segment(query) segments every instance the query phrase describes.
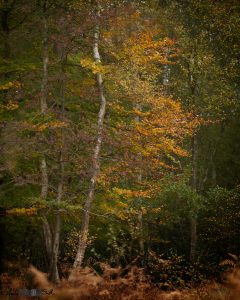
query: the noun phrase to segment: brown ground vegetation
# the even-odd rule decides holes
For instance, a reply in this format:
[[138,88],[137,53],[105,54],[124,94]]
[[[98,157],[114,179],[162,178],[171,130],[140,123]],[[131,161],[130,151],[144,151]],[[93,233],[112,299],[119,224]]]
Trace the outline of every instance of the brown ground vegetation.
[[[178,291],[165,292],[150,283],[149,279],[144,273],[144,269],[132,266],[128,271],[118,268],[112,268],[102,263],[101,267],[103,271],[102,275],[97,274],[95,271],[88,267],[85,268],[72,270],[68,279],[61,280],[57,286],[53,286],[48,280],[46,274],[39,271],[35,267],[30,267],[29,271],[31,275],[31,285],[44,291],[41,299],[68,300],[68,299],[83,300],[94,300],[98,299],[103,300],[157,300],[240,300],[240,268],[233,268],[231,272],[226,273],[224,283],[218,283],[214,282],[202,284],[200,287]],[[10,278],[7,274],[1,274],[1,291],[7,293],[10,289],[17,290],[27,286],[19,279]],[[23,297],[17,297],[17,299],[28,299]],[[3,295],[1,299],[5,299]]]

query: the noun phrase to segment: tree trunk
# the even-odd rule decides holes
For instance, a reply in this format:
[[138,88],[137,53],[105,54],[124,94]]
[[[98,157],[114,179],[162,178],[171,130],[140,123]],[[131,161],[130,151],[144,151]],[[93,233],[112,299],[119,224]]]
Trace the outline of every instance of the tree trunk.
[[[197,128],[192,138],[192,172],[191,185],[193,190],[197,192],[198,192],[198,187],[197,168],[198,164],[197,160],[198,156],[198,128]],[[190,220],[190,253],[189,257],[191,262],[194,262],[196,258],[197,236],[197,213],[194,207],[192,213],[191,211]],[[193,71],[195,66],[194,51],[192,48],[192,53],[189,60],[188,68],[188,72],[189,80],[188,82],[191,94],[193,98],[193,105],[197,104],[196,103],[195,97],[196,87],[196,81],[193,75]],[[195,111],[193,115],[196,115]]]
[[47,109],[47,96],[48,90],[47,85],[48,87],[48,72],[49,56],[48,37],[48,22],[45,10],[43,13],[43,75],[41,87],[41,113],[45,113]]
[[45,211],[41,211],[40,214],[42,220],[43,232],[45,245],[47,257],[48,264],[50,264],[51,260],[52,248],[52,235],[51,231],[46,215]]
[[190,253],[190,261],[193,262],[194,262],[196,258],[196,254],[197,238],[197,220],[195,216],[194,215],[191,219],[191,236]]
[[212,162],[212,175],[211,173],[212,177],[212,187],[216,187],[217,183],[217,178],[216,165],[214,159]]
[[[87,245],[87,241],[89,229],[89,224],[90,212],[94,196],[96,185],[97,179],[99,174],[100,166],[100,162],[99,160],[101,147],[102,143],[103,127],[104,120],[106,108],[106,99],[104,94],[102,73],[97,73],[97,81],[99,90],[100,104],[100,108],[98,116],[97,135],[96,143],[93,156],[93,170],[89,192],[85,203],[84,208],[80,233],[79,239],[78,248],[75,260],[73,266],[74,268],[81,267]],[[94,37],[93,54],[96,63],[101,63],[101,60],[99,52],[99,26],[96,26]]]
[[[140,251],[140,255],[143,257],[145,253],[144,254],[145,250],[144,243],[143,224],[143,215],[141,207],[138,213],[138,222],[139,238],[139,243]],[[142,261],[142,264],[144,264],[144,258]]]
[[[9,41],[10,31],[8,22],[10,9],[9,8],[9,4],[7,0],[4,0],[2,5],[3,5],[1,18],[1,22],[3,33],[3,40],[4,40],[2,56],[4,60],[8,61],[10,57],[10,43]],[[5,73],[4,76],[7,76],[7,73]]]
[[[49,264],[51,260],[52,238],[52,235],[51,230],[45,213],[42,209],[40,216],[41,214],[43,230],[45,244],[48,261]],[[41,198],[44,200],[46,200],[48,192],[49,185],[48,182],[48,177],[47,166],[45,156],[43,156],[41,160],[41,164],[40,168],[41,172]]]
[[40,168],[41,172],[41,197],[42,199],[46,199],[47,197],[49,185],[48,182],[48,177],[47,166],[45,156],[43,156],[43,158],[41,160],[41,164]]
[[58,187],[57,201],[58,207],[55,218],[55,226],[53,239],[51,253],[51,261],[50,266],[49,277],[50,281],[54,283],[58,283],[59,281],[59,274],[57,265],[58,261],[59,249],[60,242],[61,222],[61,215],[60,208],[59,206],[62,199],[63,193],[63,174],[64,170],[63,161],[63,156],[61,152],[60,159],[60,181]]
[[[60,204],[62,200],[63,195],[64,179],[64,171],[65,167],[64,162],[64,149],[65,141],[64,134],[64,130],[62,127],[61,132],[61,143],[59,155],[59,166],[60,178],[58,186],[57,198],[58,210],[56,211],[56,215],[54,235],[53,241],[52,252],[51,264],[50,268],[49,277],[52,282],[57,283],[59,282],[59,274],[57,265],[58,261],[59,249],[60,241],[61,223],[61,219]],[[66,59],[62,57],[61,66],[60,92],[61,104],[61,117],[62,121],[64,120],[64,116],[65,94],[65,71],[64,67],[66,60]]]
[[[171,69],[170,68],[169,64],[166,63],[164,66],[163,79],[163,85],[166,90],[166,88],[169,82]],[[170,53],[170,49],[168,46],[166,49],[166,54],[165,56],[167,61],[169,58]]]
[[[194,262],[196,257],[197,236],[197,218],[195,214],[194,213],[191,217],[190,222],[191,235],[190,248],[190,261]],[[196,192],[197,190],[197,153],[198,147],[197,134],[195,134],[192,139],[192,187]]]
[[[140,206],[138,214],[138,225],[137,223],[138,231],[138,235],[140,254],[142,258],[144,255],[144,243],[143,224],[143,215],[141,205],[142,207],[142,198],[139,198],[139,204]],[[141,186],[143,174],[142,169],[142,155],[140,152],[138,155],[140,163],[141,169],[140,168],[139,173],[137,176],[137,181]],[[136,107],[137,110],[141,111],[142,109],[142,108],[141,104],[137,104]],[[138,124],[140,121],[140,117],[138,116],[137,115],[135,119]],[[142,264],[144,264],[144,262],[142,259]]]
[[[46,14],[46,8],[44,4],[43,9],[43,58],[42,56],[43,62],[43,70],[41,87],[40,104],[41,113],[46,115],[47,109],[47,104],[48,82],[48,66],[49,60],[48,37],[48,22]],[[49,272],[50,274],[52,264],[53,242],[53,238],[51,230],[44,208],[41,212],[42,224],[46,251],[48,260],[49,267]],[[49,186],[48,173],[46,159],[45,155],[43,154],[41,161],[41,199],[46,200],[47,198]],[[56,270],[55,273],[56,275]],[[58,270],[57,273],[58,275]]]
[[50,281],[54,283],[58,283],[60,278],[59,277],[58,267],[57,265],[58,261],[59,247],[60,238],[61,224],[61,217],[59,209],[56,213],[55,227],[54,234],[54,238],[52,243],[51,256],[51,261],[49,271],[49,277]]

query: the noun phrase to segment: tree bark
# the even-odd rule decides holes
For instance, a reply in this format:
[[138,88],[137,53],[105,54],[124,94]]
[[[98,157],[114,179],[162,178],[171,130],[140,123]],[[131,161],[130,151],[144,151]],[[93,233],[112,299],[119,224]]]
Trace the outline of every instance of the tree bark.
[[[51,230],[45,213],[42,209],[41,214],[42,222],[44,238],[46,250],[48,261],[49,264],[51,260],[52,238],[52,235]],[[40,172],[41,170],[41,198],[44,200],[46,200],[48,193],[49,184],[48,181],[48,174],[46,160],[45,156],[43,154],[43,156],[41,159]]]
[[[144,255],[144,251],[145,249],[144,245],[144,241],[143,224],[143,215],[141,207],[138,213],[138,224],[139,236],[139,240],[140,254],[143,258]],[[143,265],[144,263],[144,258],[142,261]]]
[[[195,261],[196,257],[197,236],[197,218],[195,214],[192,214],[190,220],[191,239],[190,244],[190,261],[193,262]],[[192,139],[192,187],[196,192],[197,190],[197,155],[198,147],[197,134],[195,134]]]
[[[5,65],[6,71],[5,69],[2,73],[3,79],[7,80],[10,76],[10,72],[7,69],[7,66],[10,62],[11,54],[10,37],[10,33],[11,31],[9,25],[9,19],[11,8],[11,7],[8,0],[4,0],[2,4],[1,15],[1,23],[3,39],[3,44],[2,53],[3,63],[7,65]],[[3,91],[4,97],[4,101],[8,102],[7,101],[7,97],[8,91],[6,90],[7,91]]]
[[[140,254],[142,258],[144,255],[144,242],[143,223],[143,215],[141,205],[142,207],[142,198],[139,198],[139,204],[140,206],[138,214],[138,225],[137,223],[138,231],[138,235]],[[138,155],[140,163],[140,168],[139,173],[137,176],[137,183],[141,185],[143,177],[142,166],[142,155],[140,152]],[[141,104],[138,103],[136,106],[136,109],[140,111],[142,110],[142,108]],[[138,124],[140,121],[140,117],[138,116],[137,115],[135,119]],[[144,260],[142,260],[142,264],[144,264]]]
[[[100,105],[100,109],[98,115],[97,134],[96,143],[93,156],[93,169],[90,186],[89,192],[84,206],[82,221],[79,238],[77,254],[73,266],[74,268],[81,267],[84,257],[85,252],[87,245],[87,241],[89,229],[90,212],[94,196],[97,180],[99,174],[100,168],[100,152],[102,143],[103,127],[106,108],[106,99],[104,94],[103,81],[102,73],[98,72],[96,76],[99,91]],[[96,63],[101,63],[101,58],[99,52],[99,26],[96,26],[94,37],[93,54]]]
[[52,246],[52,233],[50,228],[49,223],[47,219],[46,214],[44,211],[41,211],[40,214],[42,220],[43,232],[45,245],[47,257],[48,264],[50,264],[51,260]]
[[[198,180],[197,175],[198,177],[197,170],[198,164],[197,160],[198,156],[198,129],[197,127],[192,139],[192,172],[191,185],[193,190],[197,192],[198,192]],[[190,215],[190,253],[189,257],[191,262],[194,262],[196,258],[197,236],[197,213],[193,207],[193,210]],[[191,94],[193,98],[193,105],[197,104],[196,103],[195,97],[196,87],[196,81],[193,75],[193,71],[195,66],[194,51],[192,48],[192,53],[190,59],[189,57],[188,70],[189,82],[188,82]],[[195,111],[193,115],[196,115]]]
[[[167,85],[169,84],[170,74],[171,70],[169,64],[166,63],[164,66],[163,79],[163,85],[166,90]],[[167,61],[169,58],[170,53],[170,49],[168,46],[166,49],[166,54],[165,56]]]
[[61,222],[61,217],[59,209],[56,213],[55,228],[54,232],[54,236],[52,244],[51,255],[51,261],[49,271],[49,277],[50,281],[54,283],[58,283],[60,279],[59,276],[58,268],[57,263],[58,263],[59,245],[60,240]]
[[46,199],[47,197],[49,185],[48,182],[48,177],[47,166],[45,156],[43,156],[43,158],[41,160],[41,167],[40,165],[41,173],[41,197],[42,199]]
[[[60,178],[58,186],[57,199],[58,209],[56,212],[55,228],[54,233],[52,251],[51,265],[50,268],[49,277],[52,282],[57,283],[59,282],[59,274],[57,265],[58,261],[59,249],[60,242],[61,222],[61,217],[60,204],[62,200],[63,195],[64,179],[64,172],[65,168],[64,159],[64,149],[65,141],[64,130],[62,127],[61,132],[61,144],[59,154],[59,166]],[[63,122],[64,116],[65,94],[65,68],[64,68],[66,61],[65,57],[61,57],[61,70],[60,87],[61,109],[61,118]]]
[[47,102],[48,84],[48,73],[49,55],[48,36],[48,22],[45,9],[44,8],[43,17],[43,75],[41,87],[41,113],[45,113],[47,109]]
[[[42,16],[43,24],[43,54],[42,58],[43,64],[43,68],[41,88],[40,101],[40,109],[42,114],[45,115],[47,111],[48,106],[47,105],[48,83],[48,71],[49,57],[48,34],[48,21],[46,13],[46,1],[43,7],[43,18]],[[53,237],[52,233],[44,208],[41,212],[44,239],[48,262],[49,268],[49,274],[51,271],[52,262],[53,246]],[[41,160],[41,167],[40,165],[41,173],[41,199],[46,200],[48,195],[49,183],[47,165],[46,158],[44,153]],[[58,271],[55,269],[55,275],[59,276],[58,275]]]
[[191,218],[191,236],[190,253],[190,261],[193,262],[196,260],[196,254],[197,238],[197,220],[195,216],[194,216],[192,217]]
[[8,0],[4,0],[3,5],[1,17],[1,22],[3,33],[4,43],[3,47],[3,51],[2,56],[5,61],[9,60],[10,56],[10,41],[9,43],[10,30],[8,22],[9,18],[9,14],[10,12]]

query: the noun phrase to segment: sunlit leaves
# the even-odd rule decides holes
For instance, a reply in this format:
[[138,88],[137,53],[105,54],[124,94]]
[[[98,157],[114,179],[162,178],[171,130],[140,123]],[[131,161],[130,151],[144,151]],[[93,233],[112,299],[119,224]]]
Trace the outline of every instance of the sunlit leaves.
[[13,111],[19,108],[19,105],[16,103],[10,101],[9,103],[5,104],[0,104],[0,113],[2,113],[8,111]]
[[38,124],[34,124],[26,121],[22,123],[22,129],[25,130],[33,131],[38,132],[42,132],[48,129],[54,129],[67,127],[67,124],[61,121],[51,121]]
[[137,190],[133,190],[118,188],[114,187],[116,188],[113,188],[113,192],[115,195],[120,196],[126,199],[133,199],[139,197],[149,198],[149,192],[147,191]]
[[105,71],[105,69],[101,64],[97,63],[91,59],[87,58],[83,59],[80,60],[80,65],[83,67],[88,69],[92,71],[93,74],[102,73],[106,72]]
[[7,210],[7,214],[17,216],[29,216],[36,215],[37,213],[37,209],[33,207],[31,208],[15,208]]
[[0,87],[0,91],[8,90],[12,88],[19,88],[21,85],[19,81],[11,81],[4,84],[1,84]]

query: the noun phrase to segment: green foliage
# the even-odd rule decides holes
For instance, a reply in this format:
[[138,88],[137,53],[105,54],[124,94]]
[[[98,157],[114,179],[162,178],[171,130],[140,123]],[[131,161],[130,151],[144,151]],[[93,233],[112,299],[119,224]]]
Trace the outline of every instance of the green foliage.
[[[202,212],[200,225],[201,235],[202,251],[212,258],[210,259],[220,260],[226,258],[227,253],[238,253],[239,245],[239,232],[235,229],[240,227],[240,215],[238,207],[239,207],[240,190],[238,185],[234,190],[228,190],[224,188],[218,187],[211,189],[206,196],[205,201],[204,209]],[[219,247],[215,248],[216,243]]]
[[171,213],[174,222],[179,222],[182,217],[187,215],[196,217],[199,211],[203,206],[203,201],[204,197],[196,192],[187,182],[180,180],[181,181],[171,182],[163,187],[162,193],[160,194],[160,198],[166,207]]

